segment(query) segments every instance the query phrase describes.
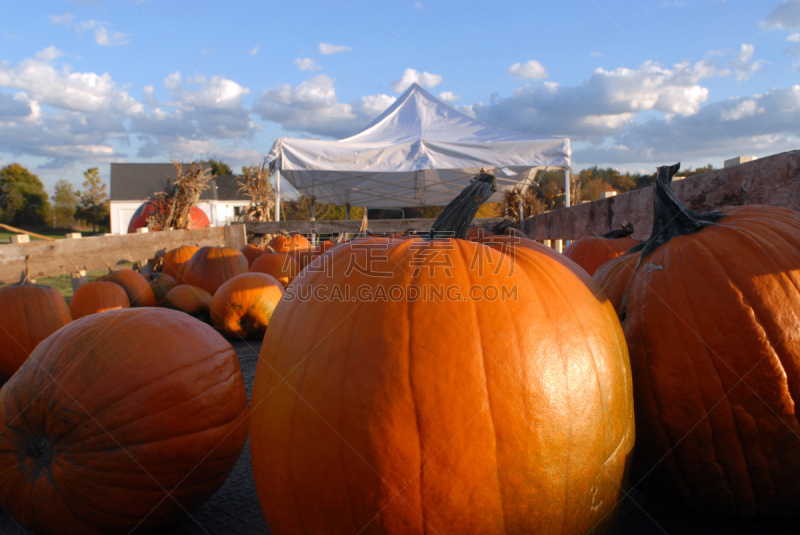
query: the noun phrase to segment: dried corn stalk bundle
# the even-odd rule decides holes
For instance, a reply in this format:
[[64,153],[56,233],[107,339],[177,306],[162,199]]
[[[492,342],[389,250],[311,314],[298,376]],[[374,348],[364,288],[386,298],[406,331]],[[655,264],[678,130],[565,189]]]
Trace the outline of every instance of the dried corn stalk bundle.
[[261,167],[253,166],[243,169],[244,173],[237,181],[240,187],[239,191],[250,197],[250,205],[245,209],[244,213],[248,221],[272,221],[272,214],[275,204],[275,192],[269,180],[271,173],[263,164]]
[[191,162],[185,173],[182,163],[172,160],[176,168],[177,176],[174,182],[167,176],[163,192],[156,193],[156,208],[148,219],[148,228],[155,230],[163,230],[171,228],[180,229],[188,229],[191,221],[191,210],[199,199],[201,193],[209,187],[209,182],[212,178],[211,168],[204,168],[200,161]]

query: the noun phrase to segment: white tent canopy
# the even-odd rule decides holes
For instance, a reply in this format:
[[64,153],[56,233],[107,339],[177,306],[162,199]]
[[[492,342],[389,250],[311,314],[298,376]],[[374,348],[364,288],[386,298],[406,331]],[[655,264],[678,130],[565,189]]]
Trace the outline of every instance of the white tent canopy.
[[[278,138],[266,159],[279,172],[275,179],[287,178],[295,188],[306,196],[322,203],[382,208],[446,205],[481,168],[493,170],[498,180],[498,188],[532,180],[537,168],[552,167],[568,169],[570,165],[570,140],[563,137],[540,137],[514,132],[490,125],[468,116],[441,102],[417,84],[413,84],[399,99],[359,134],[337,141]],[[499,191],[491,200],[501,200]]]

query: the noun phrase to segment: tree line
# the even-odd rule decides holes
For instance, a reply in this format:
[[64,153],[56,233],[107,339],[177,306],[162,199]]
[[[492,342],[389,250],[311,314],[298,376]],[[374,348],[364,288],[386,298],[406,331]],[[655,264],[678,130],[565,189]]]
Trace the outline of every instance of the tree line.
[[0,222],[24,229],[39,229],[47,227],[62,228],[72,228],[80,225],[91,227],[95,232],[108,229],[110,225],[107,185],[102,183],[98,168],[93,167],[84,172],[83,190],[76,190],[69,181],[63,179],[56,182],[54,196],[49,198],[39,177],[18,163],[13,163],[0,169]]

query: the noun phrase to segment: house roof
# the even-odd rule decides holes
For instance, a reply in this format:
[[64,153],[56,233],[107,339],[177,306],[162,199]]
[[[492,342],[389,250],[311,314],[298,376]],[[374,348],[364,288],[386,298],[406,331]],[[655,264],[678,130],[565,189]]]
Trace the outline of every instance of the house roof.
[[[111,163],[110,192],[110,201],[143,201],[154,196],[158,192],[163,190],[168,176],[173,182],[177,176],[175,166],[171,163],[167,164],[149,163]],[[239,192],[239,186],[237,182],[237,176],[215,176],[209,183],[209,187],[200,195],[200,200],[207,201],[249,201],[248,197]],[[184,173],[188,169],[189,164],[183,164]]]

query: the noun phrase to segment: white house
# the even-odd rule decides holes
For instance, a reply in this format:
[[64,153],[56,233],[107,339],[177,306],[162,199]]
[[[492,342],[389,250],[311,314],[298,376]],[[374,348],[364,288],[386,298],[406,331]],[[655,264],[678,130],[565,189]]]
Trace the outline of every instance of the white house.
[[[125,234],[135,211],[149,198],[154,198],[157,192],[163,191],[168,176],[173,182],[177,176],[174,164],[128,163],[112,163],[110,183],[110,212],[111,234]],[[201,194],[200,200],[196,206],[203,210],[214,226],[225,226],[236,220],[241,212],[250,204],[250,200],[239,193],[239,187],[234,176],[216,176],[209,182],[210,187]],[[188,164],[184,164],[184,170],[188,170]]]

